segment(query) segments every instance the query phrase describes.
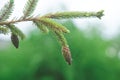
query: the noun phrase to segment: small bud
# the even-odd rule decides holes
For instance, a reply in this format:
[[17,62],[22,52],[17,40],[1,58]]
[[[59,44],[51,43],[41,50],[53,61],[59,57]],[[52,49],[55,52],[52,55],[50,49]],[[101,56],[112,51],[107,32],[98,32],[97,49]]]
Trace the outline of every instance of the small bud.
[[11,36],[11,40],[14,46],[17,48],[19,47],[19,40],[17,36],[18,35],[16,35],[12,33]]
[[104,14],[103,14],[104,10],[100,10],[102,11],[97,12],[97,16],[100,20],[102,16],[104,16]]
[[71,65],[72,61],[71,54],[70,50],[68,46],[62,46],[62,52],[65,59],[68,64]]

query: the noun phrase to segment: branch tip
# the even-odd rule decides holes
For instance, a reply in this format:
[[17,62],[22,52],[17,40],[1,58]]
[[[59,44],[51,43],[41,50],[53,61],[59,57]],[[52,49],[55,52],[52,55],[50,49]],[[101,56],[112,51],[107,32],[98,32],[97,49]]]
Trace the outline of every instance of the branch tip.
[[103,10],[99,11],[98,11],[96,16],[97,16],[100,20],[102,16],[104,16],[103,12],[105,11]]

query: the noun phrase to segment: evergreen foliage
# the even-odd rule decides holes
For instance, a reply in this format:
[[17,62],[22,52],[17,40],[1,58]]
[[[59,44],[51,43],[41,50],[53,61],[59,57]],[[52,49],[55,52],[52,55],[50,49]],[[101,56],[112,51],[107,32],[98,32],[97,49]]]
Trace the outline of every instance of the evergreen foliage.
[[0,34],[7,34],[8,32],[8,28],[1,26],[0,27]]
[[9,18],[9,17],[13,10],[14,5],[14,1],[12,0],[8,1],[10,2],[6,2],[8,3],[4,5],[4,6],[0,11],[0,21],[4,21]]
[[70,51],[69,46],[67,43],[66,39],[63,34],[64,33],[68,33],[70,32],[66,27],[61,24],[58,23],[53,20],[56,19],[64,19],[73,18],[90,17],[96,17],[100,19],[103,15],[103,10],[102,10],[98,12],[59,12],[52,14],[52,13],[41,16],[33,17],[32,13],[34,12],[36,5],[38,1],[39,0],[28,0],[23,10],[23,14],[25,14],[18,19],[14,19],[7,21],[7,20],[10,16],[13,10],[14,4],[14,0],[8,0],[10,1],[6,3],[0,11],[0,33],[2,34],[11,33],[11,40],[14,46],[17,48],[19,47],[19,40],[18,36],[19,37],[22,39],[24,39],[25,36],[24,35],[14,24],[19,22],[28,21],[32,21],[41,31],[45,32],[49,32],[50,29],[54,34],[55,32],[55,36],[57,36],[58,40],[59,41],[60,41],[62,48],[62,52],[65,59],[68,63],[69,64],[71,64],[71,55]]

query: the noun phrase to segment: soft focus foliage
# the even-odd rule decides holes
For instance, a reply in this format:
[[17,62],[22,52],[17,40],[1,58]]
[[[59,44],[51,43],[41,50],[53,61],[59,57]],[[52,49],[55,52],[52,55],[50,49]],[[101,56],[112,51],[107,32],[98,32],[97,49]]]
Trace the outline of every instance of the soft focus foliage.
[[[0,53],[0,80],[119,80],[120,78],[120,62],[119,58],[113,57],[108,56],[109,53],[107,53],[112,44],[112,41],[105,41],[105,40],[101,38],[100,34],[96,30],[92,29],[89,37],[86,36],[85,32],[78,30],[75,26],[71,21],[64,23],[64,25],[72,32],[69,34],[65,34],[67,35],[66,37],[70,46],[73,58],[73,64],[70,66],[66,64],[61,54],[60,47],[60,46],[51,32],[48,36],[48,34],[42,33],[36,31],[32,33],[30,38],[21,42],[20,47],[19,49],[14,49],[16,48],[11,47],[5,50],[1,50]],[[116,42],[117,45],[120,44]]]
[[[69,44],[67,44],[67,41],[65,37],[64,38],[64,33],[69,33],[69,31],[66,27],[61,24],[57,23],[54,19],[65,19],[74,18],[91,17],[95,17],[101,19],[101,18],[104,14],[103,15],[104,10],[101,10],[97,12],[65,12],[53,13],[55,14],[51,13],[47,14],[41,16],[41,15],[36,16],[32,14],[34,13],[34,11],[36,8],[36,6],[39,0],[27,0],[27,1],[24,7],[23,11],[23,15],[20,16],[22,17],[16,18],[15,19],[16,15],[13,19],[9,20],[8,20],[11,15],[11,14],[13,11],[14,4],[14,0],[11,0],[7,2],[0,10],[0,34],[12,33],[11,34],[11,42],[13,43],[14,47],[19,48],[19,36],[22,39],[24,39],[25,36],[23,32],[18,28],[17,28],[15,24],[18,23],[23,22],[27,22],[29,21],[35,24],[40,30],[44,32],[48,32],[49,30],[53,32],[60,42],[61,44],[62,53],[64,57],[64,58],[69,65],[71,65],[72,61],[72,59],[71,52],[69,48]],[[8,29],[9,31],[6,30]],[[3,28],[4,27],[6,28]]]

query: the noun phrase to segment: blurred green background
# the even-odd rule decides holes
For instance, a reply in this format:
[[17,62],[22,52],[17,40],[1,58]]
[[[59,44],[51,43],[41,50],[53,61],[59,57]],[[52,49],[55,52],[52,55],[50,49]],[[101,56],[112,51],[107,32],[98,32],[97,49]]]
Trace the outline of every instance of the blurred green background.
[[102,32],[97,28],[95,27],[101,27],[98,25],[89,25],[90,29],[88,32],[86,31],[79,30],[76,26],[72,21],[68,21],[63,24],[70,29],[71,33],[69,34],[65,34],[66,37],[70,46],[71,51],[73,59],[73,62],[71,66],[67,65],[61,53],[61,49],[59,44],[55,37],[51,34],[53,33],[48,34],[42,33],[37,30],[33,31],[30,35],[30,37],[22,41],[20,41],[20,47],[19,49],[15,49],[11,43],[9,47],[2,50],[0,50],[0,80],[120,80],[120,54],[119,50],[120,46],[120,36],[118,36],[111,40],[107,40],[102,37],[100,33]]

